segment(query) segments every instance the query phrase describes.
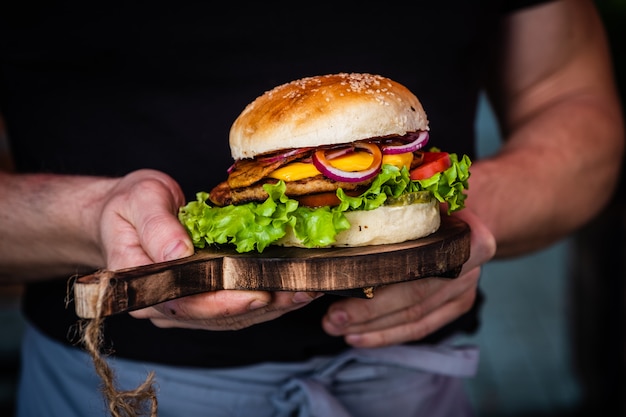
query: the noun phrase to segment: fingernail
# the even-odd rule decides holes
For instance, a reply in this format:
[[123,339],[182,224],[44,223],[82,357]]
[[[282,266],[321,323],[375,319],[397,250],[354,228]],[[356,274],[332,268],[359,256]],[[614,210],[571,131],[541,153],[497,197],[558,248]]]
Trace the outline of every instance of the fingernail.
[[364,341],[364,336],[360,334],[349,334],[351,335],[346,335],[345,338],[346,343],[350,344],[351,345],[357,345]]
[[292,300],[293,303],[308,303],[322,295],[321,293],[300,292],[296,292],[293,297]]
[[171,243],[167,246],[164,251],[164,260],[166,261],[178,259],[182,257],[187,255],[188,248],[185,242],[181,240],[176,241]]
[[341,310],[335,310],[329,313],[329,314],[331,322],[336,325],[342,327],[348,324],[349,320],[348,314],[345,311]]
[[253,300],[249,305],[249,310],[254,310],[262,308],[267,306],[268,304],[267,302],[260,300]]

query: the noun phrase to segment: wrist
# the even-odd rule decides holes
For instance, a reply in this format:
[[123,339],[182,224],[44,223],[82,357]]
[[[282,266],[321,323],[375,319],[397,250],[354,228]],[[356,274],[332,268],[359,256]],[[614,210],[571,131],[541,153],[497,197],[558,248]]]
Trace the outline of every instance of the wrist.
[[0,174],[0,192],[3,196],[3,203],[0,214],[0,233],[5,237],[0,244],[0,279],[16,281],[47,278],[70,275],[99,268],[104,265],[103,256],[99,247],[99,218],[106,195],[118,180],[95,177],[82,177],[41,174],[22,174],[16,175]]

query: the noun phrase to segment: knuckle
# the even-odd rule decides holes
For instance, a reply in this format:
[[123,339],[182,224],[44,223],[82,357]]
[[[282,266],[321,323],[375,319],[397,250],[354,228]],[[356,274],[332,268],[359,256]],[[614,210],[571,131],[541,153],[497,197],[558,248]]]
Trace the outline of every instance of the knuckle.
[[426,312],[422,304],[418,303],[414,304],[405,310],[404,313],[406,322],[412,322],[420,319],[423,318]]

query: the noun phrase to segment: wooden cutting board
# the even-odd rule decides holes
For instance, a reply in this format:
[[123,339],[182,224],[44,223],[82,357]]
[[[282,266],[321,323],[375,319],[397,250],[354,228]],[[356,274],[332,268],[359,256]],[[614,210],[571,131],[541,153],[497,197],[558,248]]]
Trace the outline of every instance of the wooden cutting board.
[[102,270],[76,279],[73,288],[76,312],[81,318],[93,318],[97,316],[98,299],[102,290],[101,317],[145,307],[176,298],[208,291],[227,289],[282,291],[319,291],[359,297],[371,298],[376,287],[388,284],[427,277],[457,277],[470,252],[470,227],[456,217],[442,216],[442,223],[438,231],[427,237],[403,243],[350,248],[334,248],[314,249],[269,247],[262,253],[237,253],[232,247],[206,248],[198,251],[192,256],[178,260],[113,271]]

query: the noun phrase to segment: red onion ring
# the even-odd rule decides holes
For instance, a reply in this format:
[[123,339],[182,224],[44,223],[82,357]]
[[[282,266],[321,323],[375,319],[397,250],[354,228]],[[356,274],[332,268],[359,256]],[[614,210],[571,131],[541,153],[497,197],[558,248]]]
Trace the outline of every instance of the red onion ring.
[[383,154],[399,154],[404,153],[413,152],[420,149],[428,143],[429,137],[428,131],[422,131],[418,132],[410,132],[405,135],[402,139],[406,139],[411,142],[404,143],[400,145],[382,145],[381,150]]
[[[361,182],[374,177],[379,173],[382,163],[382,152],[376,144],[364,142],[356,142],[351,145],[355,148],[363,149],[372,154],[373,158],[372,164],[364,170],[354,172],[341,170],[331,165],[326,155],[327,150],[323,149],[316,151],[313,155],[312,159],[313,163],[318,170],[327,177],[335,181],[350,182]],[[334,156],[337,157],[336,153]]]
[[335,159],[342,156],[352,153],[354,153],[354,147],[350,145],[340,145],[340,147],[336,147],[328,149],[330,151],[329,153],[325,153],[326,159],[331,160]]
[[303,153],[313,148],[310,147],[306,147],[304,148],[295,148],[288,151],[272,155],[262,156],[258,158],[258,161],[261,161],[265,163],[271,163],[285,159],[291,156]]
[[[314,149],[310,147],[306,147],[302,148],[296,148],[282,152],[272,154],[264,156],[258,156],[257,161],[263,164],[272,164],[286,159],[292,156],[298,155],[306,152],[312,149]],[[232,173],[236,166],[236,162],[227,169],[228,174]]]

